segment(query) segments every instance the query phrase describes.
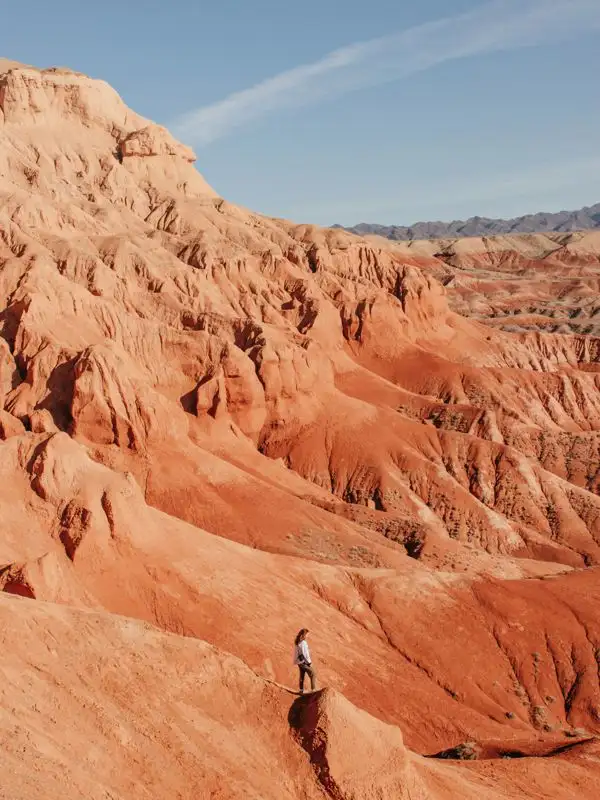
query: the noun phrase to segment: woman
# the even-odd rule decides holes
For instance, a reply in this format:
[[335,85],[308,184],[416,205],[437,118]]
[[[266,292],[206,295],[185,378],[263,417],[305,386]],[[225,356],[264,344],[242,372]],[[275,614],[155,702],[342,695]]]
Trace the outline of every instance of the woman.
[[309,648],[306,639],[309,632],[308,629],[303,628],[298,633],[295,639],[294,658],[294,662],[299,668],[299,690],[300,694],[304,694],[304,680],[306,675],[310,676],[311,686],[311,691],[316,691],[316,677],[314,669],[312,665]]

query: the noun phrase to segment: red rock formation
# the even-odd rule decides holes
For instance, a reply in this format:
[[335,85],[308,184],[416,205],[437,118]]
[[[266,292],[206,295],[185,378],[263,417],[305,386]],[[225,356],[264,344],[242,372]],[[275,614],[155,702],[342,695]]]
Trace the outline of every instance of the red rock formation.
[[[0,581],[6,716],[2,735],[9,766],[3,786],[14,798],[129,796],[134,789],[155,797],[428,797],[477,797],[598,796],[595,733],[600,731],[598,588],[600,553],[598,342],[589,331],[551,335],[543,321],[517,333],[498,329],[492,315],[530,293],[548,310],[549,274],[583,275],[592,287],[600,248],[586,235],[400,245],[261,217],[225,202],[199,177],[191,150],[128,109],[109,86],[65,69],[43,71],[0,62],[0,510]],[[298,701],[275,685],[294,682],[289,643],[302,625],[310,626],[324,692]],[[426,757],[480,755],[468,764]],[[503,290],[499,272],[513,275]]]

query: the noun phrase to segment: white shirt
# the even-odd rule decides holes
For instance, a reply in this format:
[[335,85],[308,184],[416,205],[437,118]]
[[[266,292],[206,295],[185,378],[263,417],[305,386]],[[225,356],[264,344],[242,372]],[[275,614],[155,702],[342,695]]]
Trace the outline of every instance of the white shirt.
[[299,644],[295,646],[294,653],[294,664],[298,665],[302,662],[309,665],[311,664],[310,652],[306,640],[302,640]]

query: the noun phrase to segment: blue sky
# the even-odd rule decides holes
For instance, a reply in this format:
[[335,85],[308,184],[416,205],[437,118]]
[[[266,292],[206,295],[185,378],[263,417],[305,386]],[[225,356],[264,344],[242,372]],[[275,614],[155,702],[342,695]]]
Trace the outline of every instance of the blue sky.
[[572,208],[600,201],[600,90],[600,0],[369,0],[304,0],[301,4],[283,0],[188,0],[85,3],[73,0],[31,1],[3,6],[0,55],[40,66],[65,65],[109,81],[133,109],[169,127],[197,150],[198,168],[219,193],[234,202],[271,215],[324,224],[368,222],[407,224],[418,220],[463,218],[471,215],[512,216],[533,211]]

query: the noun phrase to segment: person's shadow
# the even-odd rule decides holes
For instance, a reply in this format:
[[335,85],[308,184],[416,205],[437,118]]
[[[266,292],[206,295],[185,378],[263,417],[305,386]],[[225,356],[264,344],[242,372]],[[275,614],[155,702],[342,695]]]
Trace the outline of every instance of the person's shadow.
[[310,739],[316,728],[318,723],[319,711],[319,698],[323,690],[314,690],[316,691],[297,696],[292,703],[288,712],[288,723],[291,729],[304,744],[305,739]]
[[291,729],[298,733],[300,732],[304,715],[304,711],[308,700],[310,696],[308,695],[300,695],[293,700],[288,713],[288,723]]
[[288,714],[288,722],[293,735],[309,757],[311,765],[318,779],[328,791],[329,784],[329,770],[326,751],[327,744],[325,739],[318,733],[319,707],[318,697],[323,693],[320,689],[307,694],[299,696],[292,702]]

